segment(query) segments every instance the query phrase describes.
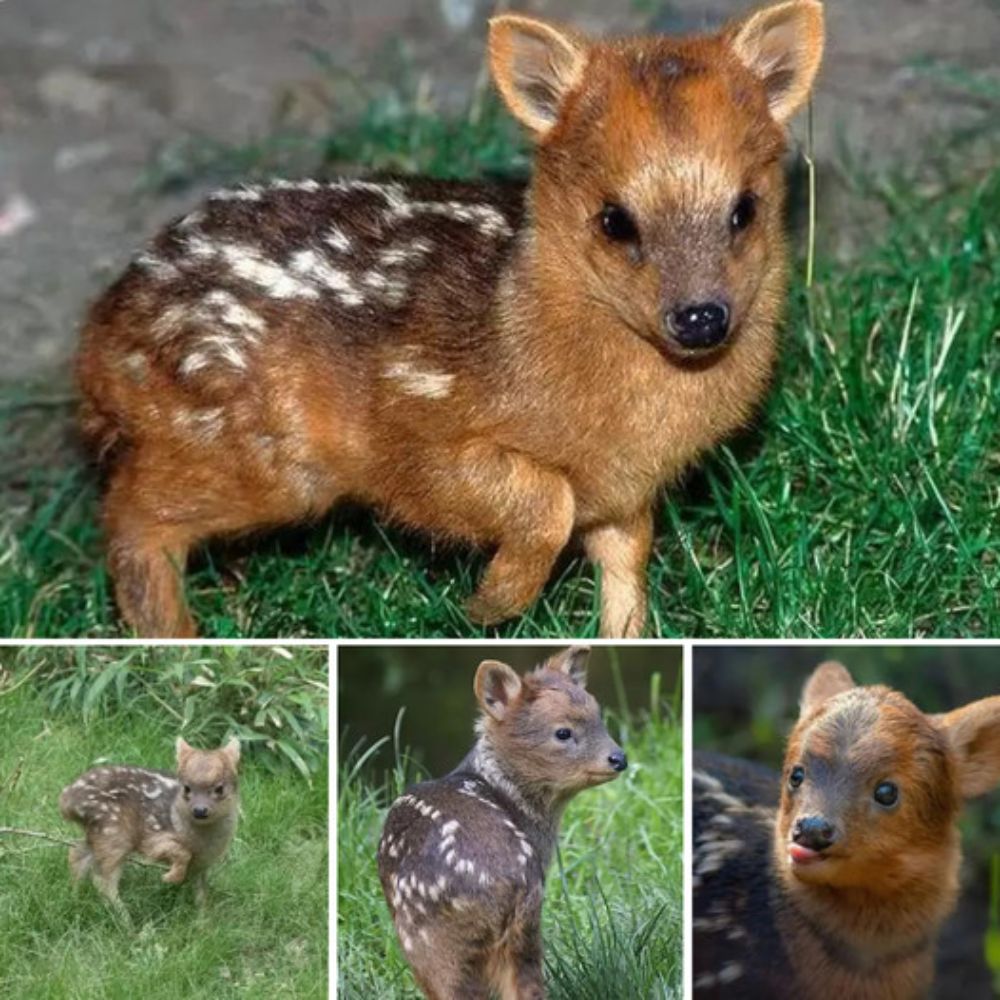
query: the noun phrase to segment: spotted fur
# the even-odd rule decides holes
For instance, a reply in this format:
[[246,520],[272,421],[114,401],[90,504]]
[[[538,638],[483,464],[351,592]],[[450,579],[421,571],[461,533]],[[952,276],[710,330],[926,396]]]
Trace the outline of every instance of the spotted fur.
[[[402,949],[424,994],[431,1000],[487,1000],[493,990],[506,1000],[544,997],[540,923],[545,874],[554,851],[561,814],[569,799],[583,789],[613,779],[625,766],[625,757],[604,729],[595,700],[584,689],[583,663],[588,651],[574,646],[522,678],[502,664],[487,660],[477,671],[476,688],[482,711],[476,744],[463,761],[447,776],[415,785],[393,803],[386,820],[378,852],[380,878]],[[553,733],[563,727],[572,728],[573,738],[561,743]]]
[[216,751],[197,751],[179,738],[177,745],[177,773],[129,766],[103,766],[88,771],[64,788],[60,796],[60,811],[65,820],[82,825],[86,838],[69,849],[69,861],[74,880],[90,873],[97,887],[112,903],[119,904],[118,885],[125,859],[133,852],[170,866],[162,881],[177,885],[194,876],[197,902],[204,903],[207,870],[224,856],[235,832],[239,804],[236,772],[240,747],[236,740]]
[[[491,23],[490,57],[496,83],[512,111],[534,134],[538,152],[531,183],[460,183],[411,178],[272,181],[219,191],[157,235],[91,310],[79,359],[83,430],[108,471],[104,519],[118,605],[128,624],[145,635],[191,635],[196,628],[183,599],[182,575],[191,549],[205,540],[315,518],[343,499],[370,504],[392,520],[438,537],[497,550],[467,610],[473,620],[488,625],[519,614],[535,599],[574,532],[602,573],[602,635],[639,635],[646,621],[646,570],[656,496],[713,445],[749,419],[769,383],[785,277],[781,156],[786,147],[785,123],[811,87],[822,46],[821,10],[815,0],[793,0],[774,9],[775,26],[751,18],[711,36],[601,42],[535,19],[508,14]],[[732,331],[716,350],[688,350],[670,331],[676,309],[709,297],[725,297]],[[627,203],[642,236],[627,247],[610,242],[599,221],[608,199]],[[731,229],[732,206],[746,190],[754,191],[758,222],[737,237]]]

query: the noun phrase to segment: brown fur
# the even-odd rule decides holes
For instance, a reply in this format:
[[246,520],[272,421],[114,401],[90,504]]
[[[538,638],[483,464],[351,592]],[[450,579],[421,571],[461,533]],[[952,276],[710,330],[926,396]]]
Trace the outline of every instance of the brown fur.
[[113,903],[118,904],[118,883],[126,858],[133,852],[170,866],[162,881],[179,885],[193,875],[198,905],[205,903],[207,869],[224,855],[235,832],[239,806],[236,770],[239,758],[239,745],[236,739],[217,751],[194,750],[182,739],[177,740],[177,774],[129,766],[101,766],[82,775],[60,793],[60,811],[65,819],[82,825],[86,838],[69,849],[69,865],[75,881],[90,872],[98,889]]
[[[535,19],[510,14],[491,21],[490,61],[501,95],[537,138],[536,168],[529,187],[401,180],[395,185],[303,182],[221,192],[164,231],[93,308],[83,334],[79,363],[83,429],[109,468],[104,520],[117,599],[125,620],[142,635],[188,636],[196,630],[183,598],[183,573],[190,550],[206,539],[310,519],[347,497],[372,505],[399,523],[496,551],[467,612],[484,625],[519,614],[535,599],[574,531],[602,572],[602,635],[640,635],[646,619],[646,580],[655,496],[719,440],[747,422],[768,384],[776,352],[775,330],[785,290],[782,157],[786,122],[810,91],[822,48],[822,8],[812,0],[794,0],[708,36],[597,41]],[[731,309],[727,339],[712,350],[684,349],[671,333],[667,317],[682,306],[719,299]],[[640,234],[626,245],[603,234],[600,219],[608,201],[627,206]],[[755,195],[756,218],[742,233],[731,229],[733,207],[745,191]]]
[[[486,1000],[495,993],[505,1000],[543,1000],[541,913],[545,874],[555,848],[561,815],[569,799],[580,791],[613,779],[626,765],[625,756],[603,727],[597,702],[584,688],[586,648],[574,647],[555,656],[524,678],[496,660],[483,662],[476,673],[475,690],[482,712],[476,746],[456,769],[444,777],[416,785],[392,805],[386,820],[378,856],[381,882],[401,944],[420,987],[429,1000]],[[561,741],[554,733],[568,728],[572,736]]]
[[[753,791],[760,779],[737,762],[707,757],[696,779],[695,985],[698,996],[724,995],[725,989],[740,988],[743,996],[814,999],[841,996],[867,1000],[914,1000],[929,993],[934,973],[934,943],[939,927],[955,905],[961,855],[956,821],[962,799],[1000,785],[1000,697],[987,698],[943,716],[926,716],[901,694],[883,686],[857,687],[843,665],[830,663],[818,667],[804,688],[800,719],[788,741],[777,814],[767,808],[768,798]],[[797,823],[818,818],[830,824],[832,839],[811,861],[795,863]],[[879,805],[873,792],[886,781],[898,787],[898,800],[890,806]],[[793,787],[793,769],[802,767],[801,783]]]

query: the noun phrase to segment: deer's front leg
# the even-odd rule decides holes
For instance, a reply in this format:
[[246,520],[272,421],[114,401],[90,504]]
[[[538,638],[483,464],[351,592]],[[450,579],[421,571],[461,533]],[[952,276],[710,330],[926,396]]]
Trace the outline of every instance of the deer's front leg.
[[652,545],[653,529],[651,508],[645,508],[626,521],[611,523],[590,529],[583,535],[587,555],[601,570],[601,636],[631,638],[641,636],[645,626],[647,613],[647,585],[646,570]]
[[502,449],[490,442],[467,442],[452,449],[442,449],[400,459],[392,473],[395,488],[389,506],[392,513],[413,525],[483,545],[497,545],[496,551],[466,609],[470,619],[482,624],[493,624],[520,614],[535,600],[550,575],[555,560],[568,541],[574,525],[575,499],[569,483],[562,475],[540,465],[526,455]]

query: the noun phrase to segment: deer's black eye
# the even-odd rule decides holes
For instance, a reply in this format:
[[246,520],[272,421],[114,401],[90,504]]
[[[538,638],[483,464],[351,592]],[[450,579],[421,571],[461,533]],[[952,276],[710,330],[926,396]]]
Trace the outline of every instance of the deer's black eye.
[[874,791],[874,799],[880,806],[889,807],[895,805],[898,800],[899,794],[898,787],[892,782],[885,781],[878,784]]
[[639,234],[635,221],[627,210],[618,204],[606,203],[602,209],[601,218],[601,227],[606,237],[610,240],[616,242],[630,242],[638,240]]
[[788,783],[790,788],[797,789],[803,783],[805,775],[804,768],[800,766],[794,766],[789,775]]
[[183,788],[183,792],[185,796],[189,796],[191,793],[191,789],[189,785],[184,785]]
[[744,192],[737,200],[733,208],[730,220],[731,230],[735,233],[741,232],[749,227],[755,219],[757,207],[757,197],[751,192]]
[[221,784],[216,786],[215,791],[214,789],[216,795],[221,797],[224,793],[225,789],[223,785]]
[[564,727],[556,730],[555,735],[556,738],[561,741],[566,741],[570,739],[572,735],[571,729]]

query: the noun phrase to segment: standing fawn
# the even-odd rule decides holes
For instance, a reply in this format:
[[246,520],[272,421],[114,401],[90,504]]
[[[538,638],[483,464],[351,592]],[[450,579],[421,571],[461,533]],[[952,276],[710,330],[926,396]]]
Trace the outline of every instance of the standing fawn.
[[437,537],[489,548],[495,553],[467,610],[471,620],[488,625],[518,615],[534,601],[574,531],[602,575],[601,634],[637,636],[646,621],[646,566],[652,545],[654,499],[704,452],[747,421],[770,381],[786,277],[782,167],[787,121],[808,97],[824,47],[822,7],[816,0],[789,0],[708,36],[600,41],[520,14],[500,16],[490,22],[489,59],[499,92],[536,141],[535,169],[529,185],[439,182],[424,179],[285,181],[221,191],[162,232],[91,309],[78,362],[84,431],[107,471],[103,516],[117,601],[125,621],[142,635],[190,636],[196,628],[184,600],[183,573],[191,549],[205,540],[318,517],[343,498],[370,504],[391,520]]
[[86,772],[61,792],[59,809],[66,820],[82,825],[86,838],[69,849],[69,865],[76,881],[90,872],[98,889],[114,904],[119,904],[118,885],[124,861],[133,852],[170,866],[162,881],[178,885],[194,875],[197,904],[205,903],[207,868],[223,858],[235,833],[239,806],[236,770],[240,754],[239,742],[234,739],[219,750],[205,751],[192,748],[182,739],[177,739],[177,773],[127,766],[102,766]]
[[829,662],[817,668],[804,687],[799,721],[790,737],[781,778],[762,767],[712,754],[696,754],[694,781],[694,983],[696,996],[777,1000],[913,1000],[928,994],[934,975],[934,947],[938,930],[956,903],[961,852],[955,822],[963,799],[981,795],[1000,785],[1000,697],[989,697],[943,715],[925,715],[901,694],[884,686],[856,687],[845,667]]
[[605,730],[596,700],[584,689],[587,648],[575,647],[556,655],[524,677],[496,660],[483,662],[476,673],[474,689],[482,712],[476,745],[459,765],[445,777],[417,784],[395,802],[388,813],[378,853],[380,878],[398,936],[417,982],[429,1000],[487,1000],[495,992],[505,1000],[542,1000],[545,995],[542,970],[541,913],[545,874],[555,848],[561,815],[568,801],[581,790],[610,781],[627,768],[626,755]]

